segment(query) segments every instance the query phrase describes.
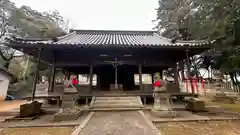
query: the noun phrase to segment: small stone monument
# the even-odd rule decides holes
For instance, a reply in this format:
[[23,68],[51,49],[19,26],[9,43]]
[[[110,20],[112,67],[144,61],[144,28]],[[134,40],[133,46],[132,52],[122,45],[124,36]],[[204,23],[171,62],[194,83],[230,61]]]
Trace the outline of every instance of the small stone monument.
[[[167,82],[161,79],[159,73],[156,73],[154,76],[154,81],[155,83],[153,92],[154,102],[153,109],[152,107],[151,111],[154,116],[161,117],[174,117],[176,116],[176,112],[172,110],[170,102],[170,92],[169,94],[166,90],[166,86]],[[158,83],[161,85],[156,85],[156,83]]]
[[193,112],[203,112],[207,111],[206,107],[205,106],[205,102],[197,98],[192,98],[189,100],[188,101],[186,105],[186,110]]
[[80,116],[82,114],[82,110],[76,106],[75,101],[75,96],[70,94],[71,95],[67,95],[67,94],[62,96],[62,102],[61,109],[53,116],[53,120],[54,122],[58,121],[62,121],[77,120]]
[[24,104],[20,105],[20,117],[31,117],[39,115],[42,113],[42,108],[41,110],[42,106],[42,103],[40,103],[37,101],[32,101],[28,102]]
[[72,108],[61,108],[55,115],[54,113],[53,120],[55,122],[60,121],[64,121],[77,120],[80,116],[82,114],[82,110],[80,108],[74,107]]

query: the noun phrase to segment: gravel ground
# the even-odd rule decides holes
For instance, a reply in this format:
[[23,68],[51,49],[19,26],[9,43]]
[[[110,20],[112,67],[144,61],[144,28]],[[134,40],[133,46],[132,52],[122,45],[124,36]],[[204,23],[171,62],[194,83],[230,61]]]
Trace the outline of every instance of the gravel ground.
[[47,127],[49,128],[43,127],[45,128],[11,128],[3,129],[2,132],[0,128],[0,135],[71,135],[72,131],[73,133],[73,128],[69,127]]
[[159,124],[157,125],[162,135],[240,135],[240,128],[239,130],[240,121],[212,121],[210,122],[187,122],[169,123],[165,123]]

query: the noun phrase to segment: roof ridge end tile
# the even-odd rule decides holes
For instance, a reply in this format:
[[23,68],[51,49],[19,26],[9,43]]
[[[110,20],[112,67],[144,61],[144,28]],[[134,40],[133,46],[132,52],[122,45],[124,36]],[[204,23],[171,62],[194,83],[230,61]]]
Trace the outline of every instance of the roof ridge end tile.
[[67,34],[59,37],[57,37],[57,42],[61,40],[65,40],[69,38],[71,38],[71,37],[76,35],[76,31],[74,31],[72,32]]
[[155,32],[156,33],[152,34],[160,38],[168,41],[171,42],[171,39],[169,38],[164,37]]

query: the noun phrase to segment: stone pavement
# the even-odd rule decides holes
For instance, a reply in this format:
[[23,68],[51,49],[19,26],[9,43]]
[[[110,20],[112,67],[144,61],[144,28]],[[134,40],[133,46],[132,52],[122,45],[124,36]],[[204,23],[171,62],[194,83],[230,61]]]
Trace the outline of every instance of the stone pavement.
[[21,104],[25,103],[27,101],[21,100],[14,100],[12,101],[0,101],[0,122],[3,122],[4,120],[12,117],[16,115],[12,114],[17,111],[14,111],[19,108]]
[[95,112],[86,125],[80,132],[78,135],[158,135],[160,134],[158,130],[154,130],[151,126],[145,119],[138,111],[127,111],[123,112]]

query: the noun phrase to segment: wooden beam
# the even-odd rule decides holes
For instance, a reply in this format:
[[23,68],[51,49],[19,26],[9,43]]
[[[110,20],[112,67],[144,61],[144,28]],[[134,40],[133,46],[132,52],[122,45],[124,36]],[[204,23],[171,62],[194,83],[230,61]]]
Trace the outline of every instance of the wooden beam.
[[[146,60],[142,61],[144,60],[138,61],[140,60],[133,61],[133,60],[131,61],[122,61],[123,63],[123,65],[133,65],[137,66],[138,64],[142,64],[143,66],[143,63],[145,67],[171,67],[175,64],[174,62],[166,61],[158,61],[150,60]],[[108,65],[110,64],[105,61],[81,61],[77,62],[64,62],[56,63],[56,67],[82,67],[80,66],[85,67],[89,67],[89,65],[97,66],[98,65]]]
[[38,79],[39,74],[39,70],[41,55],[41,48],[37,50],[39,51],[36,53],[38,53],[37,64],[37,68],[35,72],[34,81],[34,83],[32,89],[32,99],[30,100],[34,101],[35,98],[36,86]]

